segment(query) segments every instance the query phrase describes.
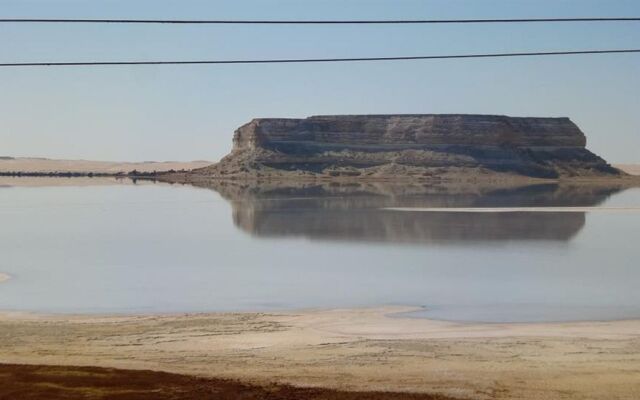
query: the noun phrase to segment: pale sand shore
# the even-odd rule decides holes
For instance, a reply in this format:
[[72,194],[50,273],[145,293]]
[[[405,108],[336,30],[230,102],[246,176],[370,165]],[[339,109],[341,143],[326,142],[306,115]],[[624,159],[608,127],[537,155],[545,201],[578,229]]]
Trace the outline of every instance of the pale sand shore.
[[0,272],[0,283],[6,282],[7,281],[11,279],[11,276],[5,273]]
[[0,332],[4,333],[0,346],[0,361],[12,363],[87,365],[151,369],[210,376],[234,378],[260,383],[275,381],[306,386],[321,386],[353,390],[389,390],[444,393],[462,398],[487,399],[640,399],[640,320],[623,321],[528,324],[496,324],[462,323],[393,317],[389,314],[409,311],[405,306],[371,309],[318,310],[283,313],[229,313],[135,316],[47,316],[18,313],[0,313]]

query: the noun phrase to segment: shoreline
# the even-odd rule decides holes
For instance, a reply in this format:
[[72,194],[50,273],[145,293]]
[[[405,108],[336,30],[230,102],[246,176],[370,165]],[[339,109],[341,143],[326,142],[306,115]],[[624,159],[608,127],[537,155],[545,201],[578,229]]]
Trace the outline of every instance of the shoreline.
[[[103,367],[133,369],[146,369],[205,377],[232,379],[259,385],[274,383],[352,391],[383,391],[443,394],[448,396],[475,399],[632,398],[640,388],[635,375],[640,361],[640,320],[601,321],[556,323],[481,323],[453,322],[396,316],[420,308],[391,306],[374,308],[311,310],[264,313],[215,313],[123,316],[49,315],[14,312],[0,312],[0,328],[7,333],[7,340],[0,343],[0,359],[4,363]],[[593,374],[599,374],[599,380],[593,381]]]
[[451,188],[507,188],[540,185],[552,185],[590,187],[610,187],[633,188],[640,187],[640,175],[629,175],[612,177],[536,178],[516,175],[502,176],[498,175],[488,176],[468,176],[464,175],[430,178],[400,175],[396,176],[360,177],[338,176],[334,177],[320,176],[308,176],[268,174],[242,177],[232,176],[218,176],[195,174],[188,171],[167,172],[163,171],[153,172],[123,173],[65,172],[0,172],[0,178],[23,180],[40,180],[41,184],[45,182],[70,182],[99,183],[101,179],[130,180],[136,182],[148,182],[169,184],[190,185],[196,187],[208,187],[213,184],[259,185],[263,184],[306,185],[336,184],[343,185],[361,184],[416,185]]
[[[428,312],[429,307],[418,305],[413,306],[409,305],[383,304],[368,306],[325,307],[262,309],[241,309],[209,311],[130,311],[81,312],[73,311],[37,311],[14,309],[0,309],[0,322],[6,318],[14,318],[24,320],[54,320],[58,319],[79,320],[124,319],[167,318],[206,317],[225,315],[241,316],[246,315],[268,315],[272,316],[307,315],[327,313],[371,311],[386,319],[395,320],[413,320],[447,324],[459,327],[469,326],[524,325],[529,327],[536,326],[546,327],[554,325],[585,324],[599,324],[623,322],[640,323],[640,317],[605,319],[582,319],[538,321],[499,321],[461,320],[411,315],[417,313]],[[14,278],[10,275],[0,272],[0,284]]]
[[3,283],[4,283],[12,279],[12,276],[6,273],[0,272],[0,284]]
[[272,183],[286,183],[291,182],[300,183],[382,183],[418,184],[439,185],[498,185],[513,186],[543,184],[581,185],[610,185],[614,184],[632,187],[640,185],[640,175],[596,176],[563,177],[553,178],[540,178],[521,175],[502,175],[498,173],[491,175],[475,175],[471,174],[445,175],[441,177],[428,177],[405,175],[365,176],[338,176],[281,174],[277,173],[270,174],[266,173],[242,176],[230,175],[208,175],[190,171],[171,173],[160,173],[155,177],[160,181],[171,183],[192,184],[205,184],[209,182],[231,182],[247,184]]

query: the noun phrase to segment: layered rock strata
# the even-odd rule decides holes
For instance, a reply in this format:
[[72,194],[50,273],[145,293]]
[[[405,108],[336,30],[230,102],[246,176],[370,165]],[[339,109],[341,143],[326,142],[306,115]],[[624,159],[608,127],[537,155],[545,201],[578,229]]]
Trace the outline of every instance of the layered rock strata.
[[367,115],[315,116],[303,119],[264,118],[252,120],[235,131],[232,152],[215,165],[198,170],[197,174],[222,177],[347,177],[370,178],[410,177],[432,178],[461,176],[506,175],[546,178],[619,175],[619,171],[586,148],[586,137],[569,118],[521,118],[491,115],[421,115]]

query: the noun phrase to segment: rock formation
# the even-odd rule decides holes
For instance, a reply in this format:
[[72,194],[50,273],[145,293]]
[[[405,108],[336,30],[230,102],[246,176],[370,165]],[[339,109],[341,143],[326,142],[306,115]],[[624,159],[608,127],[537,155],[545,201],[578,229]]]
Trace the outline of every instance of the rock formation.
[[333,177],[382,178],[409,177],[425,179],[472,178],[503,176],[523,176],[537,178],[554,178],[578,176],[613,176],[622,173],[585,148],[586,138],[579,128],[567,118],[519,118],[489,115],[421,115],[367,115],[315,116],[303,119],[255,119],[236,130],[233,139],[233,150],[217,164],[196,171],[200,176],[238,178],[254,177],[327,178]]

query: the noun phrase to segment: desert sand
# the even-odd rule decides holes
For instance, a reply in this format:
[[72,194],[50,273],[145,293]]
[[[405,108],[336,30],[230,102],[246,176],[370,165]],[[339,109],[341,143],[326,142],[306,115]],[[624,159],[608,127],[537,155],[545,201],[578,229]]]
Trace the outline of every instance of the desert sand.
[[631,175],[640,175],[640,164],[614,164],[614,168],[615,167]]
[[399,317],[398,313],[409,311],[408,307],[386,307],[371,309],[314,310],[279,313],[228,313],[138,316],[95,316],[39,315],[7,312],[0,314],[0,332],[4,333],[0,346],[0,360],[4,363],[83,365],[137,369],[148,369],[210,377],[238,379],[255,384],[285,383],[300,386],[313,386],[347,390],[405,391],[442,394],[470,399],[640,399],[640,321],[588,322],[524,324],[459,323]]
[[76,160],[61,160],[42,158],[22,158],[0,157],[0,172],[45,173],[53,172],[56,173],[91,173],[108,174],[127,173],[134,170],[141,172],[157,172],[173,170],[188,170],[203,167],[211,164],[211,161],[201,161],[181,162],[175,161],[151,162],[119,162]]

